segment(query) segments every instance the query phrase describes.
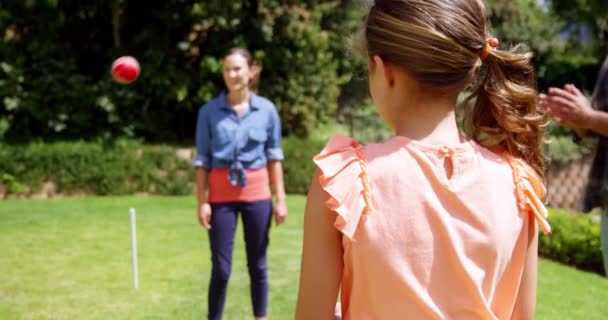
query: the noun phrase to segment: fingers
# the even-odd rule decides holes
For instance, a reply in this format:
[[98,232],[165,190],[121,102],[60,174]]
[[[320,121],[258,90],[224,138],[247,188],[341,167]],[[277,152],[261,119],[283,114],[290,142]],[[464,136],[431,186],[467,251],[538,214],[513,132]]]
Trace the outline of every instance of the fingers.
[[549,95],[549,97],[560,97],[563,99],[570,101],[574,101],[577,97],[572,93],[566,90],[558,88],[552,87],[548,89]]
[[203,215],[203,217],[201,217],[201,225],[205,228],[209,230],[210,228],[211,230],[211,222],[210,224],[211,216],[209,215]]
[[207,219],[206,215],[199,213],[198,216],[199,224],[205,228],[208,229],[210,229],[210,223],[209,219]]
[[550,95],[545,98],[545,106],[550,113],[555,112],[560,112],[573,111],[579,109],[579,106],[574,102],[568,99],[561,96],[556,96]]
[[566,86],[565,84],[565,89],[569,92],[577,96],[583,96],[583,94],[577,87],[572,84],[567,84]]
[[539,103],[540,105],[545,111],[550,112],[555,109],[559,109],[563,107],[562,105],[564,100],[562,99],[564,98],[557,99],[553,96],[545,94],[539,94]]
[[275,208],[273,213],[274,215],[275,223],[277,226],[280,225],[286,221],[287,216],[287,212],[285,209]]
[[205,204],[201,205],[198,212],[198,216],[199,222],[203,227],[207,229],[211,229],[211,216],[212,212],[210,207],[208,204]]
[[286,219],[286,215],[275,214],[274,216],[275,218],[275,223],[277,226],[282,224],[284,223]]
[[547,95],[543,93],[539,94],[539,102],[540,106],[546,110],[546,109],[551,107],[550,102]]
[[572,87],[572,84],[565,84],[563,87],[563,89],[570,93],[575,94],[575,93]]
[[563,119],[568,117],[568,113],[564,111],[563,107],[559,105],[554,102],[541,102],[541,104],[545,109],[545,110],[550,117],[556,122],[561,125],[563,125],[567,122]]
[[550,87],[547,94],[539,94],[539,103],[554,120],[562,126],[571,128],[575,128],[584,126],[586,121],[588,111],[591,107],[587,99],[581,91],[575,86],[571,84],[565,84],[563,89]]

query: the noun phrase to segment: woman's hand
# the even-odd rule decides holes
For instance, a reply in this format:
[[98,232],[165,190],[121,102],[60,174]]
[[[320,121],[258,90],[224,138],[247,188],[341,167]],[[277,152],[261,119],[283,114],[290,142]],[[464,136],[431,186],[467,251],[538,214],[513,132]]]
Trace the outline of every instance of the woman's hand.
[[286,202],[285,200],[277,200],[274,206],[273,211],[275,222],[277,226],[281,224],[286,220],[288,213]]
[[207,202],[200,204],[198,210],[198,216],[199,222],[203,227],[207,229],[211,229],[211,220],[212,210],[210,204]]

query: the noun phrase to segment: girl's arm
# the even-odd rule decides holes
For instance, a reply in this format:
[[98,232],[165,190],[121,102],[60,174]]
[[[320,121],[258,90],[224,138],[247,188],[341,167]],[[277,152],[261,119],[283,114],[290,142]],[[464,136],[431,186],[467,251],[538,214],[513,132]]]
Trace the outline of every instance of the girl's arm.
[[515,305],[513,314],[511,318],[513,320],[526,320],[535,318],[537,283],[538,241],[538,230],[536,222],[532,216],[528,230],[528,249],[524,266],[520,287]]
[[274,206],[274,210],[275,224],[278,225],[282,224],[285,220],[288,213],[286,203],[286,196],[284,184],[283,171],[282,165],[281,161],[277,160],[270,160],[267,166],[269,173],[271,183],[274,189],[275,199],[276,201]]
[[304,231],[304,238],[298,299],[295,318],[299,320],[315,320],[334,319],[334,313],[342,276],[343,260],[342,235],[334,226],[336,215],[325,206],[328,196],[319,183],[319,171],[318,169],[313,178],[308,194],[305,212]]

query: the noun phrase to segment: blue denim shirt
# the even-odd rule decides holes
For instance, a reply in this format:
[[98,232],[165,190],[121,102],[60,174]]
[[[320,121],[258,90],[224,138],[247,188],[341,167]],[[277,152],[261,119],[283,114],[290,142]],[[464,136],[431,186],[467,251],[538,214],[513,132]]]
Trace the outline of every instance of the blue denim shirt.
[[216,98],[202,106],[199,110],[196,131],[196,145],[197,153],[193,165],[197,167],[203,167],[208,169],[219,168],[229,168],[229,178],[232,185],[246,186],[246,176],[245,169],[257,169],[266,167],[269,160],[283,160],[284,156],[281,147],[281,125],[275,105],[267,99],[251,93],[249,110],[239,118],[227,101],[224,92]]

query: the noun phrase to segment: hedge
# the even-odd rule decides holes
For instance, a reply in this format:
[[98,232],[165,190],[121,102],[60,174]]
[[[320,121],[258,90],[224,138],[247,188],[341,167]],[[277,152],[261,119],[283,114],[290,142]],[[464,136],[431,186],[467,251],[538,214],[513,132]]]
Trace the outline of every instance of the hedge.
[[552,233],[548,236],[541,235],[539,241],[539,254],[544,257],[585,270],[603,274],[603,261],[600,244],[600,218],[598,213],[594,212],[590,214],[574,214],[564,210],[550,209],[548,220],[552,228]]
[[[4,189],[4,193],[12,197],[26,197],[40,192],[44,185],[52,182],[52,193],[73,194],[115,195],[141,193],[168,195],[192,194],[194,177],[190,159],[177,157],[175,147],[163,145],[147,145],[131,140],[120,140],[111,144],[99,142],[81,142],[37,143],[25,145],[12,145],[0,144],[0,184]],[[312,158],[324,145],[324,141],[287,138],[283,144],[286,159],[284,163],[286,190],[290,193],[306,193],[314,168]]]
[[36,143],[25,145],[0,145],[0,183],[6,187],[5,193],[26,196],[38,193],[44,184],[52,183],[53,193],[70,194],[84,194],[107,195],[132,194],[139,192],[146,192],[160,194],[185,194],[189,192],[192,175],[189,163],[176,157],[174,148],[169,146],[145,146],[137,142],[122,140],[112,144],[77,142],[64,142],[48,144]]
[[326,141],[310,139],[287,138],[283,140],[283,147],[285,155],[284,168],[285,183],[286,191],[289,193],[306,194],[315,170],[315,166],[311,159],[323,148]]

